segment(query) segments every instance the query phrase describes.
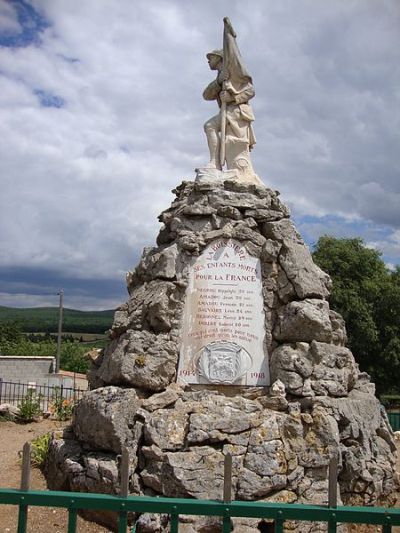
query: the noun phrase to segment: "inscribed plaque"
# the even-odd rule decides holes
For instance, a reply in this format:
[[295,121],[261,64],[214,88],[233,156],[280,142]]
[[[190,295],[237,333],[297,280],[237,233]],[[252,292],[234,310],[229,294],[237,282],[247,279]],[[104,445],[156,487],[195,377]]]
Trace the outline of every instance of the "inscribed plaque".
[[264,347],[265,330],[260,260],[249,255],[246,249],[238,241],[221,239],[211,243],[197,259],[191,268],[186,296],[182,328],[182,339],[177,380],[181,384],[213,384],[262,386],[269,385],[269,374],[267,356]]

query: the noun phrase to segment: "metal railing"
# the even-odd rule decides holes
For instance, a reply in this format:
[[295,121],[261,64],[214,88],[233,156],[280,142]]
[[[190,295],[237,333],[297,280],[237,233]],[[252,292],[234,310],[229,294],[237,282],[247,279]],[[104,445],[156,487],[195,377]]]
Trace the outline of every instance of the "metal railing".
[[[18,524],[17,533],[26,533],[29,506],[52,507],[61,507],[68,510],[68,533],[76,533],[78,510],[98,510],[118,513],[118,533],[127,533],[128,523],[128,513],[170,514],[170,533],[178,533],[180,515],[212,516],[221,518],[221,532],[226,533],[232,531],[232,518],[239,517],[273,521],[276,533],[283,533],[285,521],[326,522],[328,533],[336,532],[337,524],[342,523],[380,525],[382,533],[390,533],[392,526],[400,525],[400,509],[375,507],[359,507],[337,506],[337,458],[332,457],[328,473],[328,505],[287,504],[243,501],[231,501],[231,474],[232,458],[228,453],[224,465],[224,489],[222,501],[156,497],[129,496],[129,452],[127,448],[122,449],[120,471],[120,495],[99,494],[72,492],[30,490],[31,443],[27,442],[23,447],[21,480],[20,489],[0,489],[0,504],[19,505]],[[135,532],[135,526],[130,531]]]
[[395,431],[400,431],[400,412],[387,412],[387,417],[388,415],[389,422],[394,432]]
[[91,509],[116,512],[119,516],[118,525],[118,533],[126,533],[128,525],[128,513],[132,512],[139,513],[166,514],[170,515],[170,533],[179,532],[179,515],[213,516],[222,518],[221,531],[227,533],[232,530],[231,519],[235,517],[257,518],[261,520],[274,520],[275,533],[282,533],[285,521],[325,522],[329,533],[336,532],[337,524],[342,523],[380,525],[382,533],[390,533],[392,526],[400,525],[400,509],[372,507],[352,507],[340,506],[336,508],[313,505],[268,503],[241,501],[224,502],[218,501],[157,497],[123,497],[110,495],[48,491],[33,491],[13,489],[0,489],[0,504],[19,505],[18,533],[26,533],[28,506],[60,507],[68,509],[68,533],[76,533],[78,510]]
[[86,391],[79,388],[66,387],[62,385],[44,385],[7,381],[0,379],[0,403],[7,403],[16,406],[29,394],[34,394],[40,403],[41,407],[44,411],[47,410],[49,405],[53,402],[55,397],[61,397],[67,400],[71,400],[75,403],[80,400]]

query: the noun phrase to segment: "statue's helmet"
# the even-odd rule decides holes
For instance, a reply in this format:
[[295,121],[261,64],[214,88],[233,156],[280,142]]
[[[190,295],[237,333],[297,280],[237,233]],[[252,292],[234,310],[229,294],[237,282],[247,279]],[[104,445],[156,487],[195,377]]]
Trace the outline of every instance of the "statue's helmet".
[[211,58],[209,57],[212,56],[217,56],[223,59],[223,50],[221,49],[215,49],[206,54],[207,59]]

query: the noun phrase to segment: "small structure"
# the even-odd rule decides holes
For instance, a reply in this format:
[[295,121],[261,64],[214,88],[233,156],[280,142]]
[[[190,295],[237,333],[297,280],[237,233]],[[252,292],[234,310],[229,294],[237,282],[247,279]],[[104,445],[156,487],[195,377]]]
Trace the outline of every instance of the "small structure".
[[0,379],[4,381],[15,382],[19,381],[25,383],[31,382],[40,385],[48,385],[49,379],[54,375],[55,365],[55,357],[47,356],[0,356]]

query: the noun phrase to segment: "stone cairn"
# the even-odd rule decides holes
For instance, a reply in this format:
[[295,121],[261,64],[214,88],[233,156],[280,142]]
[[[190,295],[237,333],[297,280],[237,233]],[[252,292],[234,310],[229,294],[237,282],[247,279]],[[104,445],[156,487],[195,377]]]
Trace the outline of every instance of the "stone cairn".
[[[263,186],[228,180],[213,183],[184,181],[174,192],[177,198],[159,217],[162,224],[155,248],[145,248],[139,264],[127,277],[129,300],[116,310],[109,346],[94,359],[89,375],[90,390],[75,408],[72,424],[64,433],[51,441],[46,470],[50,489],[118,494],[120,489],[119,465],[123,448],[128,448],[130,459],[130,494],[137,495],[214,499],[222,498],[224,456],[232,454],[232,499],[300,503],[327,504],[328,491],[328,464],[335,454],[339,461],[338,492],[340,505],[392,505],[397,486],[393,434],[367,374],[360,372],[346,343],[345,324],[340,315],[329,308],[330,278],[314,264],[310,253],[290,219],[288,208],[279,201],[278,193]],[[247,387],[231,385],[180,385],[176,383],[185,299],[191,265],[206,247],[218,239],[238,241],[251,256],[260,259],[265,323],[264,347],[269,355],[271,387]],[[138,532],[168,531],[168,517],[143,515],[135,518]],[[199,531],[220,531],[220,527],[203,518],[183,517],[180,531],[187,533]],[[233,519],[235,533],[257,531],[259,520]],[[287,530],[320,531],[319,526],[286,524]],[[106,523],[108,517],[104,513],[96,518]]]

